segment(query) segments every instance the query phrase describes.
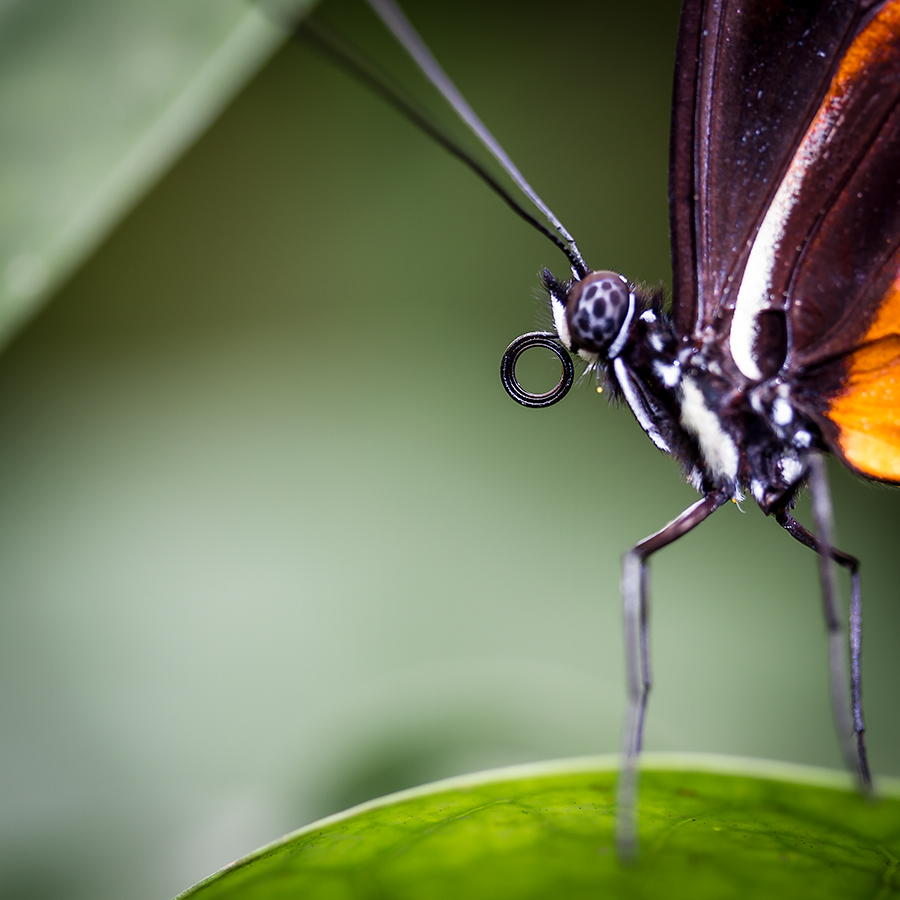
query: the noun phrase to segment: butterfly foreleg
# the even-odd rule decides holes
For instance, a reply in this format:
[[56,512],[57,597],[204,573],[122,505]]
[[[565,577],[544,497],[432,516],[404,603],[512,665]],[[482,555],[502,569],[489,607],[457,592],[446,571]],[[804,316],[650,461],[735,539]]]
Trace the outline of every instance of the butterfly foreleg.
[[684,535],[698,525],[727,501],[728,495],[723,492],[713,492],[696,502],[661,530],[638,543],[624,556],[622,580],[627,690],[627,702],[623,736],[622,764],[617,789],[616,841],[620,856],[626,858],[634,856],[637,847],[636,830],[637,765],[643,742],[644,719],[652,679],[649,654],[648,589],[648,560],[651,555]]

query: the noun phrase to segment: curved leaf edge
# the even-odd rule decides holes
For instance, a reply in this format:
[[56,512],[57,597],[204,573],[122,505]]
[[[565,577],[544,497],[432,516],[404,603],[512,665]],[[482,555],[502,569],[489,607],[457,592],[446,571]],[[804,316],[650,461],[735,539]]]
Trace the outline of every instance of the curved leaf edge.
[[[223,867],[181,893],[173,900],[183,900],[235,868],[244,866],[256,859],[300,837],[377,809],[414,799],[482,786],[490,783],[501,784],[517,780],[596,772],[613,773],[619,768],[620,754],[606,754],[520,764],[450,777],[369,800],[296,829]],[[641,771],[679,771],[781,782],[851,792],[857,790],[855,777],[845,771],[775,760],[705,753],[648,753],[642,755]],[[900,778],[884,776],[875,778],[875,794],[882,797],[900,798]]]

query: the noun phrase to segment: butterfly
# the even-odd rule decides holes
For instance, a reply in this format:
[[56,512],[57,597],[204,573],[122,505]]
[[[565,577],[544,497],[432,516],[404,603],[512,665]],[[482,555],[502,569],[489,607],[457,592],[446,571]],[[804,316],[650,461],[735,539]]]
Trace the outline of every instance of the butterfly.
[[[861,628],[858,561],[831,547],[829,503],[821,453],[832,452],[857,474],[879,481],[900,482],[900,138],[900,3],[732,3],[686,0],[681,17],[672,123],[670,199],[674,281],[671,311],[611,272],[579,274],[564,284],[545,274],[560,342],[601,370],[613,394],[621,396],[656,446],[678,459],[703,498],[626,555],[623,576],[630,698],[624,743],[625,771],[620,786],[620,842],[632,844],[635,772],[650,681],[646,634],[646,563],[651,554],[684,535],[729,500],[748,494],[793,537],[820,553],[831,649],[834,707],[847,758],[865,787],[870,783],[861,700],[860,669]],[[828,558],[851,571],[849,710],[845,697],[841,629]],[[798,491],[808,482],[812,490],[817,536],[790,515]]]
[[[858,560],[832,547],[830,503],[821,454],[834,453],[855,473],[881,482],[900,483],[900,2],[801,2],[686,0],[682,13],[676,61],[670,160],[670,211],[674,283],[671,309],[615,273],[573,269],[573,278],[562,283],[545,271],[558,341],[596,369],[612,395],[624,401],[657,448],[677,459],[702,498],[625,555],[623,574],[629,701],[623,745],[625,762],[619,789],[620,844],[627,852],[634,842],[634,795],[650,677],[647,637],[647,561],[652,554],[686,534],[727,502],[749,495],[793,537],[817,552],[822,561],[826,621],[831,638],[833,704],[846,759],[866,788],[870,783],[860,685],[861,622]],[[849,699],[841,628],[830,559],[851,573]],[[797,493],[808,483],[812,494],[815,534],[790,515]],[[537,337],[522,336],[504,359],[504,381],[509,381],[517,358]],[[516,398],[527,405],[554,402],[568,389],[569,375],[550,394]]]
[[[832,546],[830,500],[823,458],[833,453],[852,471],[871,480],[900,484],[900,0],[684,0],[678,39],[670,150],[670,216],[673,264],[672,302],[615,272],[589,269],[572,238],[523,178],[435,61],[392,0],[368,0],[420,66],[556,231],[551,231],[518,209],[565,252],[572,277],[558,278],[545,268],[542,278],[555,330],[529,333],[512,342],[501,362],[501,380],[512,398],[526,406],[543,407],[562,400],[575,378],[570,355],[581,359],[611,397],[625,405],[658,449],[676,459],[701,499],[625,554],[622,580],[629,693],[619,788],[619,846],[625,854],[634,849],[637,770],[650,682],[648,643],[648,561],[655,552],[681,538],[728,502],[750,497],[787,532],[819,555],[830,650],[833,706],[846,760],[865,789],[871,784],[861,700],[861,608],[858,560]],[[518,382],[515,366],[523,353],[540,345],[557,354],[564,373],[556,387],[542,395],[529,392]],[[843,566],[851,575],[849,646],[847,653],[832,564]],[[809,529],[791,515],[798,494],[809,486],[815,528]]]

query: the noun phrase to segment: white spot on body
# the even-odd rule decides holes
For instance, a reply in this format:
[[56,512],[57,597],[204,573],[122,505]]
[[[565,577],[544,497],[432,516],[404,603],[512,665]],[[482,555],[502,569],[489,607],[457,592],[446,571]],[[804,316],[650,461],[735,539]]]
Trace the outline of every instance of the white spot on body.
[[812,438],[810,433],[805,430],[800,430],[795,433],[792,443],[799,448],[807,448],[811,446]]
[[777,397],[774,401],[772,407],[772,420],[775,425],[783,427],[789,424],[793,421],[793,410],[791,404],[787,400],[782,397]]
[[[607,352],[607,356],[610,360],[616,358],[624,347],[627,340],[635,310],[636,302],[635,294],[629,291],[628,308],[627,313],[622,325],[615,339]],[[627,283],[623,277],[619,276],[623,283]]]
[[680,367],[677,362],[673,364],[665,364],[658,361],[654,363],[653,367],[657,374],[665,385],[671,388],[676,386],[680,380],[681,376],[681,372]]
[[631,377],[624,363],[619,357],[613,360],[613,370],[625,398],[642,429],[646,432],[656,446],[664,452],[669,453],[671,449],[654,424],[642,399],[639,395],[632,382]]
[[764,499],[765,493],[764,485],[758,479],[753,479],[751,482],[751,494],[758,503],[762,504]]
[[779,461],[778,466],[783,479],[786,484],[792,485],[799,481],[803,474],[803,466],[798,457],[793,455],[782,457]]
[[571,349],[572,343],[566,315],[565,305],[556,297],[551,297],[551,308],[554,324],[559,338],[567,349]]
[[737,478],[739,458],[737,447],[732,439],[725,431],[717,414],[709,408],[699,387],[693,379],[685,377],[682,382],[681,422],[685,429],[696,437],[700,450],[709,472],[714,477],[726,477],[732,480]]

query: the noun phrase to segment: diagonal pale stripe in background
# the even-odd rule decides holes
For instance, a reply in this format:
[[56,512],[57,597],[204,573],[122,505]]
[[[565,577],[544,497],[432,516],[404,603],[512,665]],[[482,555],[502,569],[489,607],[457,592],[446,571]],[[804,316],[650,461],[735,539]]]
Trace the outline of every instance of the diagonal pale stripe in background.
[[17,328],[101,242],[134,203],[208,125],[284,39],[284,34],[263,12],[242,0],[165,0],[148,4],[135,0],[32,0],[0,10],[0,187],[0,345],[5,345]]

